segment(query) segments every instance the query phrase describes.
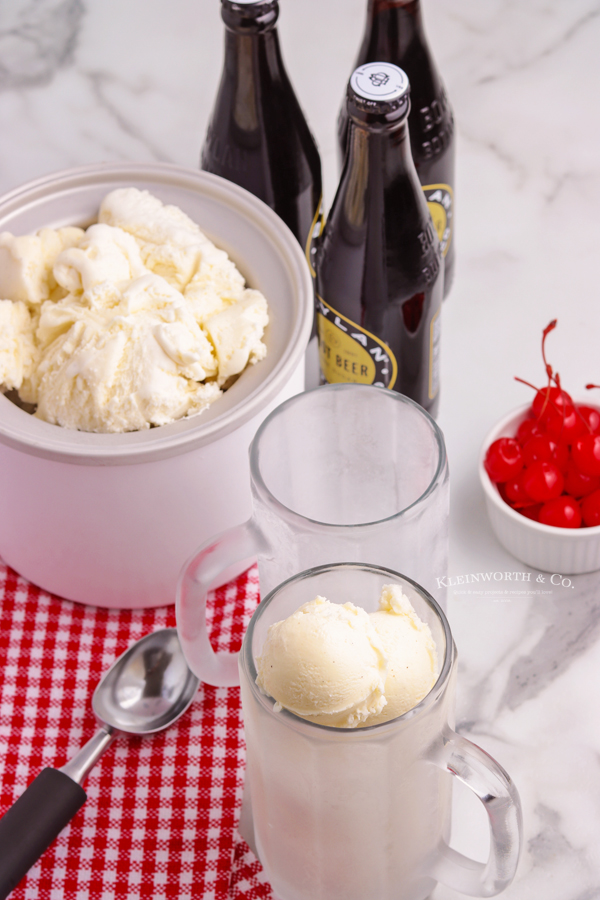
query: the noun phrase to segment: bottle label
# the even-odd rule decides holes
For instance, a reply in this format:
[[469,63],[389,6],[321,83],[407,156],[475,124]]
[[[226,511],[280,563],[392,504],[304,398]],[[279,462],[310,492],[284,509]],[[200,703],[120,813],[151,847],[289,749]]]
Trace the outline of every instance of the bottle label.
[[441,327],[440,306],[430,322],[430,341],[429,364],[429,381],[428,394],[430,399],[436,398],[439,388],[439,379],[440,365]]
[[319,241],[325,225],[325,219],[322,200],[322,195],[321,195],[309,232],[305,248],[305,254],[312,277],[315,278],[316,274],[314,264]]
[[320,367],[327,383],[351,382],[372,385],[392,389],[397,379],[397,363],[394,355],[388,346],[378,338],[332,308],[317,294],[317,321]]
[[426,199],[433,223],[439,238],[441,251],[444,258],[447,254],[451,244],[453,225],[453,190],[448,184],[421,185]]

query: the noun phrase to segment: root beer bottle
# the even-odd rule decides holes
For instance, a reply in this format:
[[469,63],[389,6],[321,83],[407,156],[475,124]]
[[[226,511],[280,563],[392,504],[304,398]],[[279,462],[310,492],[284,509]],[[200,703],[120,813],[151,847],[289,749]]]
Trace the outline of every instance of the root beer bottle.
[[278,0],[222,0],[221,15],[226,27],[224,68],[201,156],[201,168],[226,178],[247,189],[268,204],[286,222],[305,250],[312,269],[311,249],[312,233],[320,229],[321,187],[321,168],[319,154],[286,72],[281,55],[276,25],[279,13]]
[[410,105],[408,76],[392,64],[375,62],[355,69],[347,88],[348,146],[341,178],[323,233],[317,257],[317,323],[320,367],[325,381],[374,384],[406,394],[434,415],[437,410],[439,390],[440,311],[443,293],[443,269],[440,245],[411,156],[407,122]]
[[[365,33],[355,66],[357,67],[371,61],[387,61],[399,66],[407,73],[411,87],[411,111],[409,117],[409,126],[411,149],[417,172],[441,244],[445,271],[445,295],[449,293],[454,273],[454,126],[452,110],[426,40],[421,13],[420,0],[369,0]],[[338,122],[340,149],[342,160],[346,150],[347,117],[343,103]]]

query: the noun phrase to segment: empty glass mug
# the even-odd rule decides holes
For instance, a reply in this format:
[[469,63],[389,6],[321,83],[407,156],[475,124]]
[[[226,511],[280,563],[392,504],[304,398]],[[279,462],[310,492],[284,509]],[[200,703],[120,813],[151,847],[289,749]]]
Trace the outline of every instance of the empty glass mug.
[[[247,758],[242,834],[255,848],[278,900],[424,900],[438,881],[473,897],[490,897],[499,893],[510,884],[517,866],[521,837],[521,812],[518,794],[507,773],[486,752],[453,731],[456,666],[456,650],[447,620],[439,606],[427,592],[400,574],[375,566],[344,564],[319,567],[300,574],[280,585],[257,607],[244,638],[239,663]],[[400,583],[420,618],[428,624],[437,645],[439,676],[430,693],[413,709],[387,723],[354,729],[317,725],[285,710],[274,712],[274,701],[257,688],[255,659],[261,653],[269,627],[318,595],[340,604],[348,601],[374,612],[383,584]],[[490,852],[487,864],[477,862],[449,848],[452,780],[454,775],[475,793],[485,808],[490,826]]]
[[277,407],[259,428],[249,449],[253,513],[249,521],[204,544],[183,571],[178,587],[177,616],[180,639],[190,668],[207,684],[237,684],[237,662],[213,653],[207,636],[205,600],[209,587],[224,581],[223,572],[241,571],[240,563],[257,557],[262,597],[284,580],[312,566],[335,562],[367,562],[402,571],[426,588],[443,605],[446,597],[443,576],[447,574],[449,493],[447,460],[443,436],[437,424],[419,405],[399,393],[376,387],[349,383],[324,386],[296,396]]

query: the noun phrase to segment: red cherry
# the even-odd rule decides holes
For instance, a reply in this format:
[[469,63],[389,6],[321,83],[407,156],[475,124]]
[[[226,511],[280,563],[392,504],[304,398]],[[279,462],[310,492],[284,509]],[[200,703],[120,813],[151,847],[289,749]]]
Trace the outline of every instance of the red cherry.
[[534,521],[539,521],[539,515],[543,504],[534,504],[519,509],[518,512],[522,515]]
[[563,390],[556,387],[548,387],[538,390],[532,404],[532,409],[535,416],[538,420],[544,420],[553,414],[562,416],[563,412],[572,409],[574,405],[570,395]]
[[580,471],[573,462],[569,462],[566,473],[565,482],[565,491],[576,498],[580,498],[587,495],[600,488],[600,477],[589,476]]
[[568,447],[564,444],[553,441],[546,435],[536,435],[524,444],[523,449],[523,462],[525,466],[529,466],[533,462],[541,460],[555,463],[564,475],[567,468],[569,457]]
[[566,407],[564,414],[557,414],[553,412],[546,421],[546,429],[549,436],[566,444],[571,444],[578,438],[587,433],[587,429],[585,424],[576,411],[574,407]]
[[541,460],[550,462],[552,459],[552,448],[550,440],[546,435],[536,435],[526,442],[523,446],[523,462],[526,467],[536,461]]
[[556,443],[552,442],[552,457],[551,461],[555,463],[563,475],[566,474],[569,462],[569,449],[567,445],[563,443]]
[[576,410],[583,419],[587,427],[586,432],[589,428],[589,433],[600,433],[600,412],[596,409],[592,407],[582,405],[576,407]]
[[564,495],[549,501],[543,505],[539,514],[539,522],[550,526],[566,528],[579,528],[582,520],[582,514],[578,503],[574,498],[567,495]]
[[522,446],[531,438],[542,434],[543,432],[539,423],[536,419],[532,418],[523,421],[518,428],[516,437]]
[[504,484],[500,486],[500,491],[503,499],[511,505],[517,504],[526,506],[531,504],[531,499],[525,490],[522,484],[522,478],[523,472],[520,472],[518,476],[509,480]]
[[540,389],[520,378],[515,379],[533,388],[536,392],[531,408],[532,415],[537,419],[542,431],[548,433],[553,439],[569,444],[583,434],[582,428],[584,424],[581,418],[577,415],[572,398],[562,387],[559,375],[547,361],[545,346],[548,335],[558,326],[555,318],[543,329],[541,350],[545,371],[548,381],[546,386]]
[[496,483],[504,482],[518,474],[523,465],[521,448],[517,440],[513,438],[500,438],[493,442],[488,449],[484,461],[484,466],[491,480]]
[[586,428],[582,418],[576,413],[574,405],[569,395],[559,387],[549,387],[537,391],[532,405],[532,409],[537,418],[542,429],[557,441],[571,443],[586,432]]
[[581,509],[584,525],[591,527],[600,526],[600,490],[598,490],[583,499],[581,506]]
[[592,476],[600,476],[600,434],[587,434],[574,442],[571,453],[573,462],[582,473]]
[[524,470],[522,484],[529,497],[534,501],[544,503],[560,496],[564,487],[564,477],[555,463],[544,461],[536,461]]

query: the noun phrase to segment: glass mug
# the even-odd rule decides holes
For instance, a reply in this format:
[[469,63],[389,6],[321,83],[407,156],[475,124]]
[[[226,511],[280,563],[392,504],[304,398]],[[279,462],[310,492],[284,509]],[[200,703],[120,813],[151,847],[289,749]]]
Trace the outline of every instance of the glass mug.
[[183,571],[178,585],[177,618],[181,642],[190,667],[205,683],[225,685],[237,684],[237,665],[213,653],[207,636],[205,600],[207,591],[258,557],[261,596],[298,572],[325,563],[349,561],[373,563],[405,572],[444,605],[446,589],[439,581],[447,574],[449,493],[447,457],[442,432],[432,418],[412,400],[396,392],[371,386],[348,383],[324,386],[296,396],[277,407],[259,428],[249,449],[253,513],[248,521],[204,544]]
[[[424,900],[439,882],[477,898],[494,896],[508,886],[516,871],[521,843],[521,811],[518,793],[506,772],[486,752],[453,731],[456,666],[456,650],[445,614],[429,594],[408,578],[381,567],[339,563],[302,572],[276,588],[258,607],[249,624],[238,661],[247,753],[246,784],[240,831],[256,851],[278,900]],[[413,709],[387,723],[354,729],[316,725],[285,710],[273,712],[274,701],[257,688],[255,660],[262,650],[269,626],[319,594],[334,602],[353,602],[371,612],[376,610],[382,585],[399,582],[421,619],[429,625],[438,649],[439,678],[430,693]],[[465,784],[479,797],[489,818],[491,851],[485,865],[468,858],[449,847],[452,774]]]

